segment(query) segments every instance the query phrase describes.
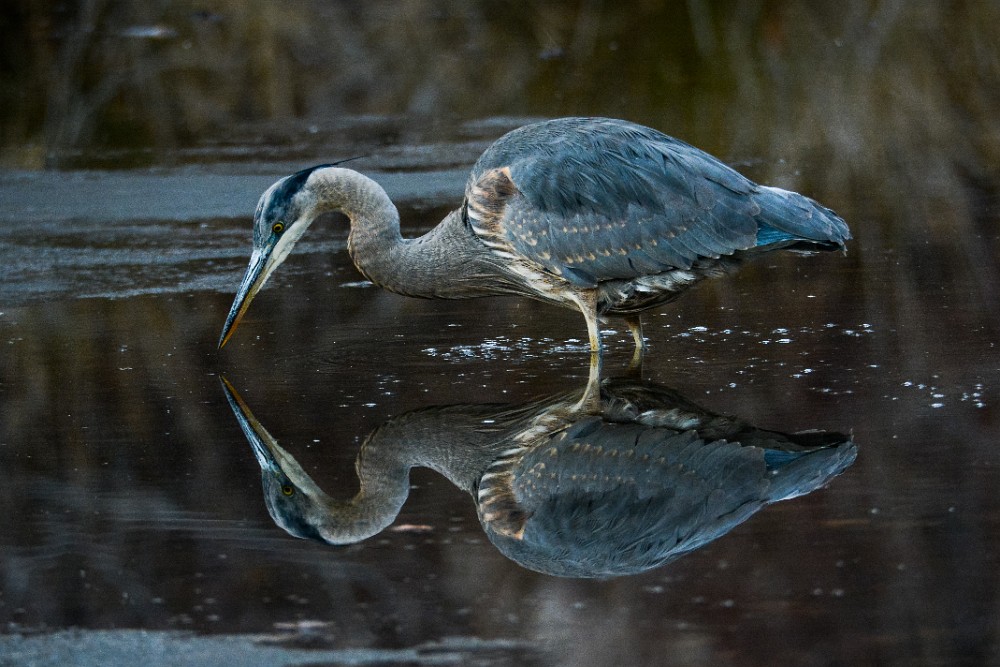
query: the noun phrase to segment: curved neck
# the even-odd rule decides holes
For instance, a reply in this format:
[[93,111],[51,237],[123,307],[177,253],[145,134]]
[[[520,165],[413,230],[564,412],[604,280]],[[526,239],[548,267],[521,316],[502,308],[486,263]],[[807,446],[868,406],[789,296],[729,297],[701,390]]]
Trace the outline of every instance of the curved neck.
[[353,170],[334,167],[316,169],[310,176],[303,193],[310,220],[326,211],[340,211],[350,219],[351,226],[348,242],[348,250],[358,270],[372,282],[388,290],[409,296],[451,298],[479,296],[497,292],[489,277],[495,274],[485,253],[477,254],[475,250],[483,248],[470,234],[463,224],[458,210],[452,212],[439,225],[423,236],[412,240],[401,237],[399,212],[383,188],[373,180]]
[[324,212],[342,212],[350,219],[351,225],[348,246],[353,258],[359,253],[364,257],[377,258],[402,242],[398,210],[382,187],[372,179],[353,170],[334,167],[326,167],[315,170],[309,177],[301,195],[306,200],[302,203],[310,221]]
[[412,466],[403,461],[393,458],[369,460],[360,455],[355,467],[361,486],[356,495],[348,501],[338,501],[327,497],[319,510],[321,514],[312,520],[321,538],[328,543],[341,545],[355,543],[377,534],[392,524],[398,515],[409,494],[409,471]]

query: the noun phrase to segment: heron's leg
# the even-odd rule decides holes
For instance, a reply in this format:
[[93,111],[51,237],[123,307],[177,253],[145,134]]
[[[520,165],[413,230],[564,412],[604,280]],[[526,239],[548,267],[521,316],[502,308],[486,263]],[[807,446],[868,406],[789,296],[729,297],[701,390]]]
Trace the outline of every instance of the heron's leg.
[[641,377],[641,371],[643,358],[646,348],[645,340],[643,335],[641,319],[638,314],[632,314],[625,317],[624,319],[632,334],[635,346],[633,354],[628,367],[628,371],[630,375],[636,375]]
[[592,357],[596,356],[599,364],[602,353],[602,348],[597,310],[597,289],[589,289],[569,293],[569,298],[577,305],[584,317],[587,326],[591,353]]
[[591,349],[590,363],[587,387],[576,407],[589,412],[598,412],[600,408],[600,379],[602,371],[602,347],[597,310],[597,289],[591,289],[573,293],[571,297],[580,309],[586,321]]

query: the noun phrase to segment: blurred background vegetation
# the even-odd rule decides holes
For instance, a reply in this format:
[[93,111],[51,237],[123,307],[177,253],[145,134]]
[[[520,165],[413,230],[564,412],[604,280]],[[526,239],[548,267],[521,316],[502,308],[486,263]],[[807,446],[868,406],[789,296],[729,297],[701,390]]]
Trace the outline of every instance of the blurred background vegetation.
[[729,157],[778,156],[828,165],[816,175],[834,186],[865,189],[873,171],[892,174],[896,187],[907,190],[914,178],[936,193],[950,193],[956,181],[992,192],[1000,171],[1000,6],[989,0],[934,2],[874,0],[816,3],[803,0],[726,2],[638,0],[624,4],[591,0],[516,2],[501,0],[318,1],[148,0],[144,2],[9,0],[0,20],[0,115],[3,163],[30,168],[68,164],[81,150],[150,149],[163,160],[174,149],[210,144],[239,133],[258,144],[270,124],[279,128],[356,116],[405,116],[410,124],[450,126],[462,121],[501,116],[610,115],[647,123]]

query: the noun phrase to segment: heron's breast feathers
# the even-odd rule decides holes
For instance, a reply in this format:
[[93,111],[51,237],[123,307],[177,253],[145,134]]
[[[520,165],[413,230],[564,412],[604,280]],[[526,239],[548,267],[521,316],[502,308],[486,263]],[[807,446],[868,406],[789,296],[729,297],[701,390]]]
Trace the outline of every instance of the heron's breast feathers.
[[509,168],[505,167],[488,171],[477,180],[469,185],[466,192],[465,215],[473,232],[487,247],[501,254],[510,254],[513,248],[503,231],[503,224],[508,202],[518,193],[511,176]]
[[509,166],[489,170],[467,186],[463,215],[472,233],[496,257],[502,260],[502,266],[514,292],[556,303],[570,303],[565,294],[567,285],[564,275],[544,261],[545,230],[533,224],[526,216],[530,209],[525,206],[524,197],[514,182]]

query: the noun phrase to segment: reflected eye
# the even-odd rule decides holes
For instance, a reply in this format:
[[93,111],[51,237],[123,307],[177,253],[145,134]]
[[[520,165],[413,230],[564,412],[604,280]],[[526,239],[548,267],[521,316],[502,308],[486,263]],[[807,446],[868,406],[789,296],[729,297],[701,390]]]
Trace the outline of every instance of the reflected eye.
[[273,234],[280,234],[284,231],[285,227],[284,223],[280,221],[273,223],[272,230]]
[[281,488],[282,493],[286,496],[293,496],[295,489],[290,485],[283,485]]

